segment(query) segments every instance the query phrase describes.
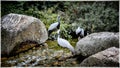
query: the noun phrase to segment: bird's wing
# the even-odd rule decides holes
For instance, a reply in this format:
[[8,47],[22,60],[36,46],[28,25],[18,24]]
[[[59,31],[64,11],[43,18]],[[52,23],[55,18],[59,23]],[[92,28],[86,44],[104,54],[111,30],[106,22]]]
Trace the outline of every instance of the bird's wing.
[[74,48],[73,47],[67,40],[61,38],[60,37],[58,41],[60,41],[58,43],[60,46],[68,48],[70,51],[74,52]]
[[51,24],[48,30],[53,30],[57,28],[58,22]]
[[81,31],[80,27],[79,29],[78,27],[76,30],[76,35]]
[[67,41],[61,38],[58,39],[58,44],[63,47],[66,47],[67,43]]
[[84,37],[84,30],[83,28],[81,33]]

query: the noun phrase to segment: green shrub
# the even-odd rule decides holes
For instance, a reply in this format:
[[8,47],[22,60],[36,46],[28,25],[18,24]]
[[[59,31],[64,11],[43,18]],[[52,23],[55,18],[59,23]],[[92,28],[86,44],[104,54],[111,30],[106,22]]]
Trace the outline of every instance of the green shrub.
[[87,1],[84,2],[80,1],[79,2],[73,1],[75,2],[67,1],[54,2],[48,1],[44,1],[28,2],[20,1],[22,2],[17,1],[9,2],[2,1],[1,4],[2,8],[1,9],[1,16],[11,13],[25,14],[28,15],[33,16],[40,19],[46,26],[47,30],[51,23],[57,22],[57,16],[59,13],[59,11],[61,11],[65,14],[61,17],[60,23],[61,21],[61,28],[60,26],[61,32],[61,36],[67,39],[68,39],[72,38],[69,32],[70,32],[71,29],[73,33],[75,31],[79,25],[81,28],[88,29],[89,32],[91,33],[96,32],[107,31],[114,32],[118,32],[119,30],[119,2],[117,1],[103,1],[98,2],[92,1],[91,2]]
[[[67,12],[68,13],[70,17],[70,21],[68,22],[72,23],[76,23],[77,24],[73,27],[77,27],[79,26],[85,29],[87,28],[91,33],[94,32],[107,31],[118,32],[119,30],[119,26],[116,25],[119,25],[119,19],[117,18],[119,18],[118,14],[119,16],[118,8],[120,7],[116,8],[118,5],[118,3],[116,2],[80,2],[76,3],[78,2],[71,3],[65,2],[67,3],[67,7],[70,7],[64,12]],[[115,6],[113,7],[110,6]],[[75,30],[74,28],[73,30]]]

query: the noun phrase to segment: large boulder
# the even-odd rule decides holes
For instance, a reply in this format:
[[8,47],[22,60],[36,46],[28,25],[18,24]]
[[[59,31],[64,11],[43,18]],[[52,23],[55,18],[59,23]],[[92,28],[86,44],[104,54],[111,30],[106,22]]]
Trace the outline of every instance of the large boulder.
[[89,35],[82,39],[77,42],[75,49],[75,51],[77,55],[88,56],[92,55],[98,52],[106,49],[107,48],[115,46],[115,47],[119,47],[119,33],[107,32],[100,32],[98,33],[94,33]]
[[48,36],[47,31],[44,24],[38,19],[34,17],[25,15],[17,14],[10,13],[10,14],[3,16],[1,22],[1,31],[2,29],[1,34],[1,53],[2,55],[7,54],[9,55],[10,53],[13,49],[18,44],[22,42],[29,41],[27,40],[31,41],[34,41],[38,43],[39,44],[43,43],[44,42],[48,39]]
[[97,66],[101,67],[99,66],[106,67],[118,67],[120,63],[119,60],[119,49],[115,47],[110,47],[112,48],[109,48],[103,51],[99,52],[98,53],[93,55],[89,57],[84,60],[82,60],[84,61],[80,63],[80,66]]

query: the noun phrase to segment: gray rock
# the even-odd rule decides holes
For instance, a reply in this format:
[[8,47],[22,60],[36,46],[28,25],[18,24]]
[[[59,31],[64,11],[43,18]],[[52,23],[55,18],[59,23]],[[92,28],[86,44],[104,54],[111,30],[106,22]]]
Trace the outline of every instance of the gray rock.
[[87,36],[77,42],[75,49],[75,51],[77,55],[88,56],[92,55],[100,51],[107,49],[107,48],[115,46],[115,47],[119,47],[119,33],[107,32],[100,32],[98,33],[94,33]]
[[44,42],[48,39],[48,36],[47,31],[44,24],[38,19],[31,16],[23,15],[19,14],[15,14],[11,13],[11,14],[6,15],[2,17],[1,22],[1,33],[2,31],[1,36],[1,54],[6,54],[10,55],[9,54],[13,49],[18,44],[22,42],[29,41],[27,40],[31,41],[34,41],[40,44]]
[[82,61],[84,62],[80,63],[80,66],[96,66],[109,67],[114,67],[112,66],[118,67],[120,62],[119,61],[119,49],[115,47],[110,47],[112,48],[109,48],[103,51],[99,52],[98,53],[93,55],[89,57]]

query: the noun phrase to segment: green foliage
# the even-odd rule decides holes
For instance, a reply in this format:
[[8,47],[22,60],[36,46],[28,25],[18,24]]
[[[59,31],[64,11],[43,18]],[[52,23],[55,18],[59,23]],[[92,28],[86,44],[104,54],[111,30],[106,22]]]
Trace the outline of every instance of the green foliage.
[[[69,14],[70,18],[69,24],[70,23],[77,23],[73,26],[76,27],[78,27],[79,26],[85,29],[88,29],[91,33],[93,32],[108,31],[117,32],[119,31],[118,27],[119,29],[119,18],[118,20],[119,16],[118,17],[119,13],[118,8],[117,9],[118,3],[116,2],[85,2],[87,3],[81,2],[82,3],[78,2],[79,3],[74,2],[74,3],[66,2],[65,4],[67,3],[67,5],[65,6],[70,7],[64,12],[67,12]],[[75,30],[74,27],[73,30]],[[115,7],[110,7],[113,6]],[[71,27],[73,27],[72,25]]]
[[74,33],[76,29],[79,26],[83,28],[88,30],[91,33],[96,32],[107,31],[114,32],[118,32],[119,30],[119,3],[118,1],[114,1],[94,2],[95,1],[89,2],[90,1],[84,2],[74,2],[64,1],[56,2],[44,1],[28,2],[20,1],[22,2],[16,1],[12,2],[2,1],[1,6],[2,6],[1,11],[1,16],[11,13],[25,14],[28,15],[33,16],[40,19],[46,26],[47,30],[51,23],[57,22],[57,15],[61,13],[58,12],[61,11],[63,12],[63,15],[61,15],[61,21],[60,19],[61,24],[61,28],[60,26],[61,32],[61,36],[67,39],[73,38],[72,37],[69,32],[70,32],[71,29]]

